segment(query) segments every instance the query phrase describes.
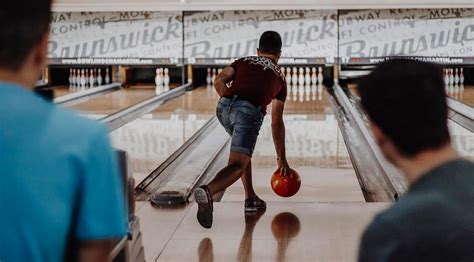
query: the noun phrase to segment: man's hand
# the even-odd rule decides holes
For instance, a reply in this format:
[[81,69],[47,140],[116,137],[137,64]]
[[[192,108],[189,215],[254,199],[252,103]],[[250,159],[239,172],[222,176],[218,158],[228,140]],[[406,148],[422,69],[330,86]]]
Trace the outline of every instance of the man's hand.
[[214,86],[216,90],[220,97],[222,97],[228,87],[227,84],[231,82],[233,80],[235,72],[233,68],[229,66],[225,68],[216,76],[214,83]]
[[288,163],[286,159],[278,159],[277,162],[278,167],[277,170],[278,171],[280,172],[281,176],[286,177],[288,175],[290,175],[290,168]]

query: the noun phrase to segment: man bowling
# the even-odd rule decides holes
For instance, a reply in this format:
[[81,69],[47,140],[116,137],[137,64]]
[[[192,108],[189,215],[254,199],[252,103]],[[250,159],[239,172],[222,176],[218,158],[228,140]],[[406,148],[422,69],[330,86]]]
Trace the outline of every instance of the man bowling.
[[202,227],[211,228],[213,220],[213,195],[225,189],[241,178],[245,191],[245,201],[244,208],[246,213],[266,209],[266,203],[258,197],[253,188],[252,181],[251,159],[268,104],[272,103],[272,135],[276,151],[278,170],[284,177],[290,169],[286,159],[285,140],[285,128],[283,120],[284,105],[287,94],[287,90],[285,78],[277,64],[281,54],[282,42],[280,35],[273,31],[266,31],[261,35],[257,52],[257,56],[244,57],[237,60],[218,74],[214,82],[214,86],[220,97],[216,111],[217,118],[231,137],[231,147],[228,165],[217,173],[215,178],[207,185],[202,185],[193,192],[198,206],[197,218]]

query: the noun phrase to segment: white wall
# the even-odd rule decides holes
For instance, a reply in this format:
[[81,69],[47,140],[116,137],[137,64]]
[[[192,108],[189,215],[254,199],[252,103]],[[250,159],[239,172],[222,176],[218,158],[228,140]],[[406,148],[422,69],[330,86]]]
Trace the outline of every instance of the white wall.
[[370,9],[393,8],[447,8],[474,7],[474,1],[470,0],[241,0],[237,1],[223,0],[117,0],[56,0],[54,6],[54,11],[128,11],[132,10],[139,11],[160,11],[171,10],[175,11],[198,10],[256,10],[317,9]]

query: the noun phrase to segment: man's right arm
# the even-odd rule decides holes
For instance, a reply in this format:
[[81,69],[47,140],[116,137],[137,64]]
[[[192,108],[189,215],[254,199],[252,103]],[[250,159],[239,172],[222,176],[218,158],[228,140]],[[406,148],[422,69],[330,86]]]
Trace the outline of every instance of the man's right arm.
[[228,66],[216,76],[214,83],[214,86],[216,90],[220,97],[222,97],[228,87],[227,88],[227,83],[231,82],[233,80],[235,72],[233,67],[229,66]]
[[78,261],[83,262],[106,262],[111,260],[109,256],[112,251],[114,247],[115,242],[111,240],[98,240],[94,241],[87,241],[80,244],[78,255],[79,256]]
[[280,170],[281,174],[285,176],[289,168],[286,158],[285,137],[285,126],[283,120],[284,105],[284,101],[278,99],[274,99],[272,103],[272,125],[271,123],[272,131],[272,135],[274,143],[277,156],[278,170]]

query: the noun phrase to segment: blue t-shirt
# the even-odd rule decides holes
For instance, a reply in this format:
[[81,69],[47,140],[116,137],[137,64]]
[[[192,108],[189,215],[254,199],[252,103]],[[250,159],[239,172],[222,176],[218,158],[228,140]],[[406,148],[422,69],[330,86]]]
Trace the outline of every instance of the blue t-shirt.
[[62,261],[71,236],[78,241],[83,241],[123,237],[127,231],[123,186],[119,176],[115,155],[110,146],[106,128],[101,125],[79,117],[65,109],[60,108],[44,100],[30,91],[10,83],[0,82],[0,258],[0,262],[21,261]]

